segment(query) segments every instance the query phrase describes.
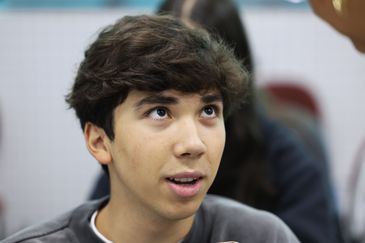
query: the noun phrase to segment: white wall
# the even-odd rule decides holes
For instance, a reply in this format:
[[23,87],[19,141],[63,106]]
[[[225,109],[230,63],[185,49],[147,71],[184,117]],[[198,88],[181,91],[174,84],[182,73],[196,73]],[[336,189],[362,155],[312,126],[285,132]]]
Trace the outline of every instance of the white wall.
[[76,206],[86,199],[100,166],[88,153],[85,147],[80,127],[72,110],[68,110],[64,98],[70,88],[77,69],[78,63],[83,58],[83,51],[95,36],[96,31],[101,27],[110,23],[127,12],[105,12],[28,12],[0,13],[0,107],[3,125],[2,129],[3,133],[0,157],[0,194],[5,202],[6,214],[7,232],[11,233],[24,226],[48,219]]
[[[0,150],[0,196],[5,201],[7,232],[11,233],[24,226],[48,219],[84,201],[100,167],[86,151],[79,125],[72,111],[67,109],[64,99],[72,83],[78,63],[82,58],[83,51],[99,28],[110,23],[126,13],[133,14],[143,11],[113,11],[65,12],[61,11],[0,13],[0,110],[2,121],[2,142]],[[246,10],[244,15],[256,58],[259,84],[262,84],[274,78],[289,78],[297,82],[304,82],[317,94],[324,116],[324,133],[329,146],[335,180],[342,202],[345,196],[345,185],[356,148],[365,136],[365,114],[361,105],[365,103],[365,57],[357,53],[346,38],[342,37],[310,13],[305,11],[263,10]]]

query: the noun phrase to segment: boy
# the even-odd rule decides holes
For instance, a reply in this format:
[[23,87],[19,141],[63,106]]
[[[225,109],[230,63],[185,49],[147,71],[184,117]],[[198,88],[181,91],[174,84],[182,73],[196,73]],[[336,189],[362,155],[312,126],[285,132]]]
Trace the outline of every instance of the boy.
[[228,49],[221,43],[213,39],[203,30],[189,28],[174,18],[163,16],[125,17],[103,30],[85,53],[85,59],[81,64],[71,93],[67,97],[67,101],[75,110],[81,124],[88,150],[110,175],[111,196],[98,201],[89,202],[53,221],[17,234],[4,242],[152,242],[218,242],[227,241],[250,242],[298,242],[296,238],[281,221],[268,213],[260,212],[230,200],[206,194],[217,172],[225,143],[224,117],[239,105],[245,95],[248,76]]

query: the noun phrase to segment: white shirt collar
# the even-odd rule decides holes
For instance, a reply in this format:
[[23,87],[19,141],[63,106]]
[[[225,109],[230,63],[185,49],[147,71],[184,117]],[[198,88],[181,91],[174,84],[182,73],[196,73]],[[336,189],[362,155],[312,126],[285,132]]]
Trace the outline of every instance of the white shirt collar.
[[[99,239],[100,239],[105,243],[113,243],[112,241],[108,240],[105,236],[100,233],[100,232],[96,227],[96,217],[98,213],[98,210],[96,210],[92,215],[90,222],[90,225],[93,231]],[[181,243],[182,241],[182,240],[178,242],[176,243]]]
[[105,243],[113,243],[113,242],[109,240],[104,236],[100,233],[100,232],[96,227],[96,217],[98,213],[98,210],[96,210],[93,214],[90,221],[90,225],[93,231],[99,239],[100,239]]

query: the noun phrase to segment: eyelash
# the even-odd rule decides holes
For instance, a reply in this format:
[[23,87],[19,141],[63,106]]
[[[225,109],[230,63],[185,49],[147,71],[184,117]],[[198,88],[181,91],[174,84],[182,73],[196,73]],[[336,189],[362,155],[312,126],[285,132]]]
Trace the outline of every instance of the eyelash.
[[[151,117],[151,114],[155,111],[156,111],[160,109],[165,111],[167,116],[170,117],[170,113],[168,109],[165,107],[157,106],[159,107],[155,107],[150,109],[146,112],[145,113],[144,115],[147,117]],[[166,118],[164,118],[151,118],[154,120],[162,120]]]
[[[171,117],[169,109],[166,107],[161,106],[157,106],[150,109],[146,112],[144,114],[145,117],[150,117],[154,120],[161,120],[165,119],[165,117],[159,118],[152,118],[151,115],[154,112],[160,109],[165,111],[167,116],[170,117]],[[220,113],[220,109],[217,105],[211,104],[207,105],[206,105],[201,109],[201,113],[203,113],[205,109],[210,108],[212,108],[214,112],[214,116],[212,117],[211,118],[209,114],[206,118],[211,119],[218,117]]]
[[208,104],[210,105],[207,105],[202,108],[202,111],[203,113],[206,108],[212,108],[214,112],[214,116],[212,117],[209,116],[208,118],[214,118],[218,117],[220,113],[219,113],[220,111],[218,106],[213,104]]

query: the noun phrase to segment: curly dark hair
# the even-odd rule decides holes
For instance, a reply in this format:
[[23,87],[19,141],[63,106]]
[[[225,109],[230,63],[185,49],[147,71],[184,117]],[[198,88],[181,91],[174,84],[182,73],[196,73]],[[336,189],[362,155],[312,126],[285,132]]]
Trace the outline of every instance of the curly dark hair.
[[83,129],[86,122],[90,122],[104,129],[108,137],[112,140],[114,139],[113,124],[113,112],[116,106],[123,102],[131,90],[135,90],[151,92],[159,92],[171,89],[186,93],[195,93],[210,90],[219,90],[222,96],[225,116],[233,109],[244,101],[248,79],[247,73],[236,59],[232,51],[218,40],[213,38],[204,30],[187,26],[179,20],[170,16],[152,16],[143,15],[123,17],[114,24],[103,29],[96,39],[85,52],[85,58],[81,63],[71,92],[65,97],[71,108],[74,108]]

